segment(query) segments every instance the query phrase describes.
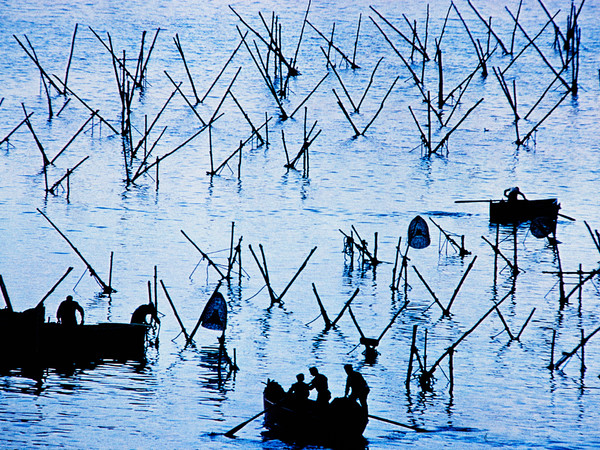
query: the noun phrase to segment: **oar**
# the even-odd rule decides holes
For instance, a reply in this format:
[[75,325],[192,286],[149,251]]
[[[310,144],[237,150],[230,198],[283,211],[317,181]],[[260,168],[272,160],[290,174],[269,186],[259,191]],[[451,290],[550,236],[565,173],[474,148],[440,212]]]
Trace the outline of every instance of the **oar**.
[[241,423],[230,430],[224,434],[224,435],[228,437],[233,438],[236,432],[237,432],[247,425],[247,424],[251,422],[262,415],[274,405],[271,405],[255,415],[249,419]]
[[576,221],[576,219],[566,215],[559,213],[557,213],[557,215],[564,218],[572,221]]
[[407,428],[419,432],[428,432],[431,430],[427,430],[419,427],[403,424],[399,422],[388,419],[373,415],[369,414],[368,417],[374,419],[378,420],[395,425]]
[[497,202],[501,200],[455,200],[455,203],[488,203]]

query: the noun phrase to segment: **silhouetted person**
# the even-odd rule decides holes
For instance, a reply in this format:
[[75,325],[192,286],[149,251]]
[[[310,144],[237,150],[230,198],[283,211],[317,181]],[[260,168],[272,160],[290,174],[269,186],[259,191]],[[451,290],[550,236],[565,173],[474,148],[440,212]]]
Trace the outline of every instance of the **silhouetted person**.
[[513,202],[517,200],[518,200],[518,196],[522,196],[523,200],[527,200],[525,196],[519,189],[519,187],[514,187],[510,188],[506,188],[504,192],[504,196],[507,197],[508,202]]
[[352,364],[345,364],[344,368],[347,374],[347,378],[345,390],[345,396],[354,401],[358,399],[359,403],[364,409],[366,411],[368,411],[367,402],[367,397],[370,390],[366,382],[361,374],[353,369]]
[[68,295],[64,301],[59,305],[57,312],[57,318],[59,323],[66,326],[76,326],[77,324],[76,312],[79,312],[81,316],[81,326],[84,322],[84,311],[78,302],[74,301],[72,296]]
[[299,401],[306,401],[309,397],[309,385],[304,381],[305,379],[304,374],[301,373],[296,376],[297,382],[293,383],[288,392],[294,400]]
[[309,390],[315,389],[317,392],[317,397],[316,401],[318,405],[327,405],[331,397],[331,394],[328,388],[328,381],[326,376],[319,373],[317,367],[311,367],[309,371],[313,378],[308,385]]
[[160,320],[159,320],[155,306],[151,303],[150,303],[139,306],[134,312],[133,311],[130,323],[134,324],[141,324],[148,325],[147,316],[150,316],[156,323],[160,324]]

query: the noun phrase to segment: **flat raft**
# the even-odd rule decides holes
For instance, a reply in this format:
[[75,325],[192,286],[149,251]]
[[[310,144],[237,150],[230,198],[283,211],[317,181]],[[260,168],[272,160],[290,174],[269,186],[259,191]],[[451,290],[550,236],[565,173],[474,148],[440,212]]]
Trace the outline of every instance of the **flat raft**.
[[283,441],[288,441],[303,445],[321,445],[339,448],[364,448],[366,441],[363,434],[368,422],[368,414],[357,402],[346,398],[335,398],[328,405],[320,406],[313,400],[298,401],[288,395],[278,383],[272,380],[268,380],[263,395],[265,413],[264,424],[272,436]]

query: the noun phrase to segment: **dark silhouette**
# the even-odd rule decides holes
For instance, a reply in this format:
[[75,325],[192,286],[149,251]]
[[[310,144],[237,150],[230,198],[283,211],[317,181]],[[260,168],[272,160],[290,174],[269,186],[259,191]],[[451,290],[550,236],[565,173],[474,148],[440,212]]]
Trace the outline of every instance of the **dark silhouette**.
[[68,295],[64,301],[59,305],[57,312],[57,318],[59,323],[66,326],[76,326],[77,324],[76,312],[78,311],[81,316],[81,326],[84,322],[84,311],[78,302],[74,301],[72,296]]
[[352,364],[345,364],[344,368],[347,374],[347,378],[345,390],[345,396],[354,401],[358,399],[359,403],[364,409],[366,411],[368,410],[367,401],[367,397],[370,390],[366,382],[361,374],[353,369]]
[[519,187],[513,187],[505,189],[504,194],[504,195],[510,203],[511,202],[518,200],[518,196],[522,196],[523,200],[527,200],[525,196],[519,189]]
[[328,388],[328,381],[326,376],[319,373],[317,367],[311,367],[309,371],[313,377],[311,381],[308,385],[309,390],[315,389],[317,392],[317,397],[316,401],[318,405],[327,405],[331,397],[331,394]]
[[296,376],[297,382],[293,383],[288,392],[296,401],[303,401],[309,399],[309,385],[304,381],[305,379],[304,374],[301,373]]
[[150,324],[146,321],[148,314],[156,323],[160,324],[160,320],[159,320],[155,306],[151,303],[150,303],[139,306],[134,312],[133,311],[130,323],[135,324],[142,324],[146,325]]

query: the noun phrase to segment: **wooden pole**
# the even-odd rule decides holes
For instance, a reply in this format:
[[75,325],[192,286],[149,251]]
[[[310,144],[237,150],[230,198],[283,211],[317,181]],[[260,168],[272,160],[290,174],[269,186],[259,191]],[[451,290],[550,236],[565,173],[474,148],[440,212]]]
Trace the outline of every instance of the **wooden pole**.
[[13,309],[12,304],[9,297],[8,292],[3,280],[2,275],[0,275],[0,289],[3,295],[6,304],[6,308],[7,308],[9,312],[13,312]]
[[318,294],[316,287],[314,283],[312,283],[313,292],[314,292],[316,298],[321,312],[321,316],[322,316],[325,323],[325,328],[326,330],[330,329],[332,325],[322,302]]
[[163,288],[163,290],[173,310],[175,316],[179,324],[186,339],[186,345],[189,341],[189,336],[183,324],[172,300],[171,299],[165,286],[163,280],[160,280],[160,283]]
[[110,285],[106,285],[101,279],[96,272],[79,251],[71,242],[49,218],[38,208],[36,210],[43,216],[70,246],[85,264],[89,272],[103,289],[103,294],[108,294],[116,292]]

